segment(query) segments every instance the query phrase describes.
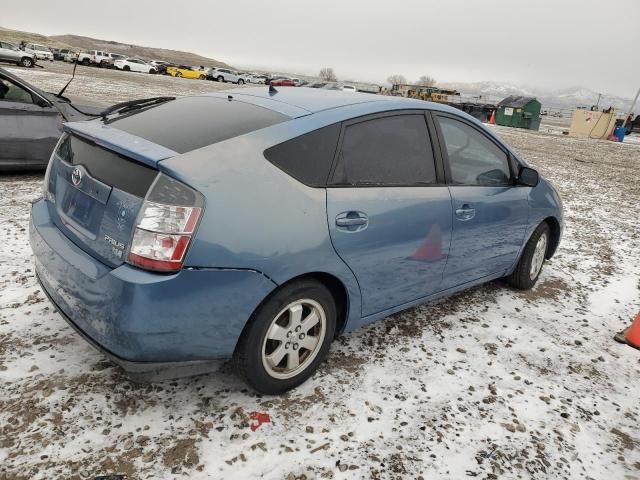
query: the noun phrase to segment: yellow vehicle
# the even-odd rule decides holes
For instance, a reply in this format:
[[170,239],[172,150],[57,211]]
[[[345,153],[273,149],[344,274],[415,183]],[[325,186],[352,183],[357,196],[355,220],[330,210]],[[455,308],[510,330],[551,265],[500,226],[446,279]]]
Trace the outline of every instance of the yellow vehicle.
[[200,70],[196,70],[191,67],[187,66],[179,66],[175,67],[167,67],[166,72],[170,75],[176,77],[180,77],[187,78],[204,80],[206,77],[206,73]]

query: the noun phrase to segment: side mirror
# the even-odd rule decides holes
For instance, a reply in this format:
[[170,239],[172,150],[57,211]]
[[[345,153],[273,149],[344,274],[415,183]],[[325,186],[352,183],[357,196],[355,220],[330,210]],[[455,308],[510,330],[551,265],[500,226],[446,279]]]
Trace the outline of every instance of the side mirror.
[[517,184],[531,187],[535,187],[539,182],[539,173],[534,169],[527,167],[521,167],[518,177]]

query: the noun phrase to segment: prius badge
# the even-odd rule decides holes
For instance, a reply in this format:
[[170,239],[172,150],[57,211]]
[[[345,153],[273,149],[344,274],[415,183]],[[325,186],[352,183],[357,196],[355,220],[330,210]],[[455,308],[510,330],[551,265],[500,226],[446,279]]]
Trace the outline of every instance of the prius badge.
[[71,180],[74,186],[79,186],[82,180],[82,173],[80,169],[76,167],[76,168],[73,169],[71,176]]

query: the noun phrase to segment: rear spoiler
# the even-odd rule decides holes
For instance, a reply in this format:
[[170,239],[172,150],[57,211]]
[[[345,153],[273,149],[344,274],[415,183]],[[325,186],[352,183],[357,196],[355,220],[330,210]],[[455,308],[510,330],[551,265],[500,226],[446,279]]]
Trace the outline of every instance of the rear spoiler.
[[156,168],[159,161],[178,155],[179,153],[165,147],[142,138],[112,127],[105,125],[98,121],[85,121],[81,122],[70,122],[62,124],[65,132],[74,134],[90,141],[100,146],[130,158],[140,163]]

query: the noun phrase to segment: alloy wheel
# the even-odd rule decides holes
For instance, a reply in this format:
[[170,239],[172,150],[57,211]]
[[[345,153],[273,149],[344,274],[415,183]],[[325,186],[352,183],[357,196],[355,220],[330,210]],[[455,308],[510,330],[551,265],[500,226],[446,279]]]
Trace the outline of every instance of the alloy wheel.
[[531,280],[535,280],[539,274],[542,268],[544,261],[546,253],[548,240],[546,232],[540,236],[537,242],[532,258],[530,270],[529,275]]
[[262,347],[262,362],[266,371],[271,377],[279,379],[286,379],[294,377],[307,368],[314,360],[321,349],[326,333],[326,327],[327,323],[325,311],[319,303],[311,299],[301,299],[291,303],[281,310],[272,321],[267,331]]

